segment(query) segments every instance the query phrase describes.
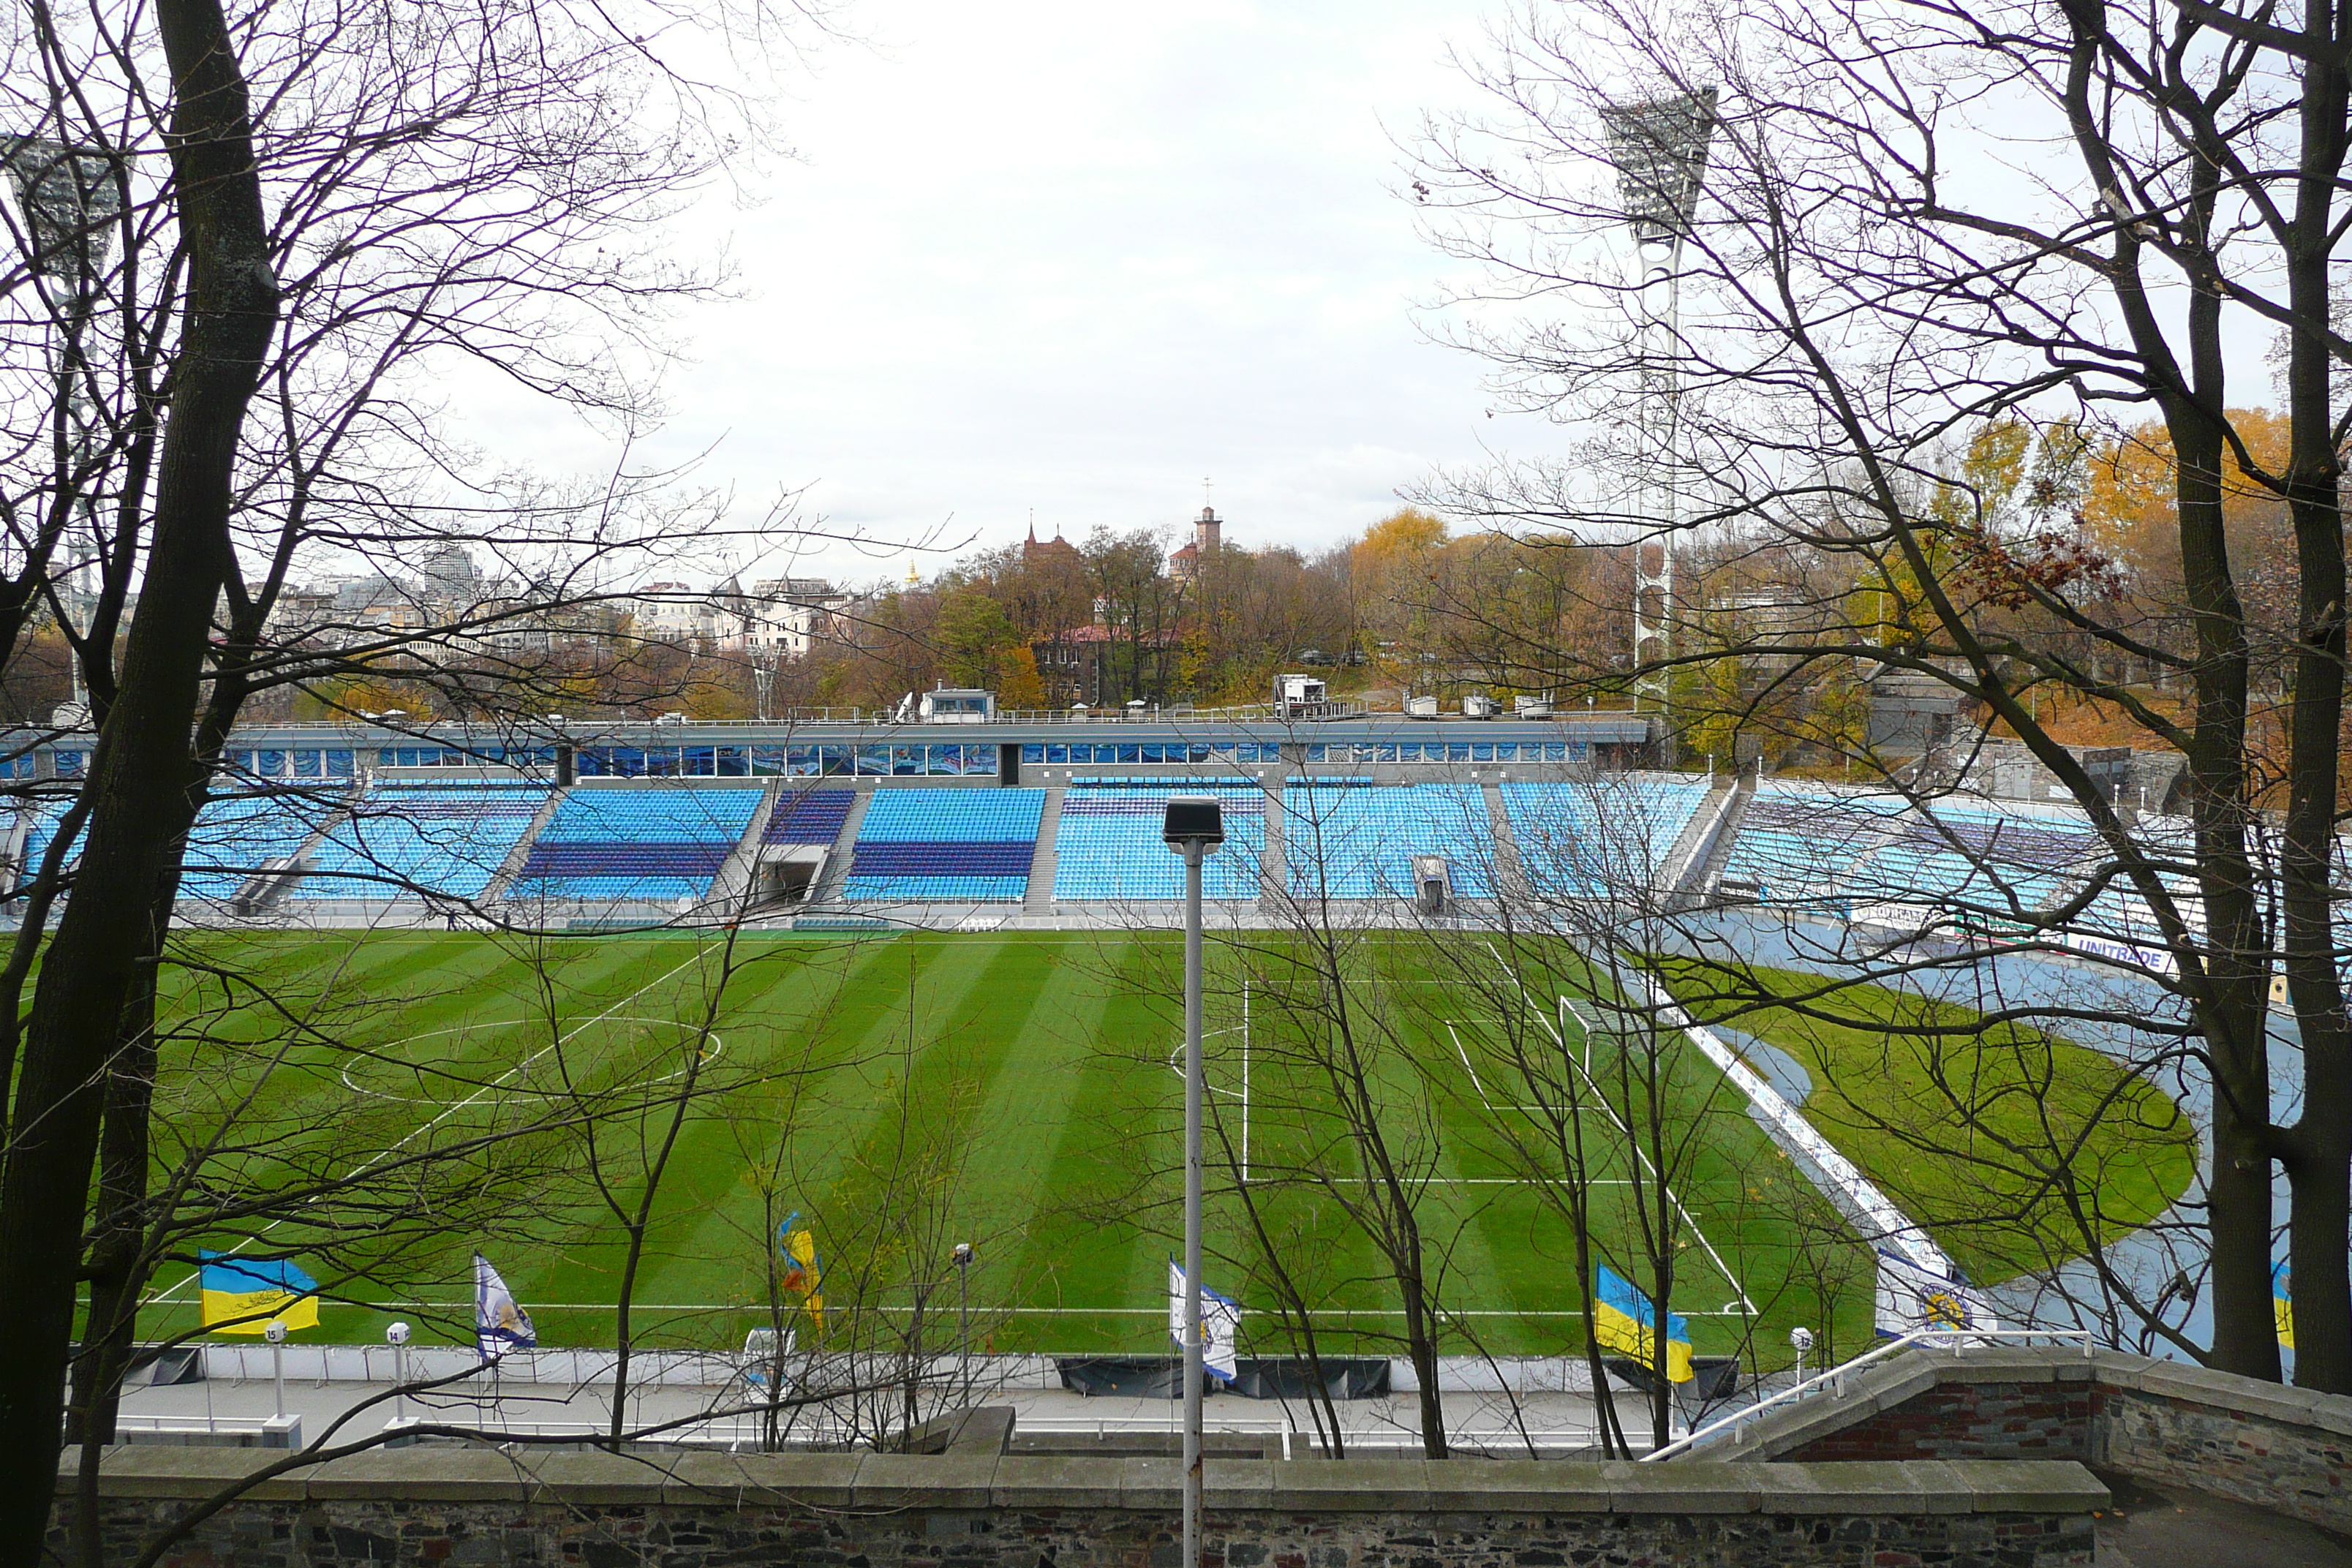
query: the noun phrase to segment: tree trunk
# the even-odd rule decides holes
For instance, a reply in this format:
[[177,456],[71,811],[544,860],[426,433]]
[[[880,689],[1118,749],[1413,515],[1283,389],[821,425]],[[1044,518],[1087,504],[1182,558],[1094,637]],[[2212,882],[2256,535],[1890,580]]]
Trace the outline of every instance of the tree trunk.
[[2273,1199],[2269,1068],[2265,1028],[2267,961],[2257,894],[2246,846],[2243,752],[2248,666],[2242,614],[2231,574],[2222,521],[2221,433],[2210,421],[2193,414],[2174,425],[2183,567],[2197,623],[2198,656],[2193,670],[2197,713],[2189,762],[2199,881],[2207,917],[2203,980],[2190,994],[2209,1055],[2213,1092],[2212,1166],[2207,1193],[2211,1250],[2210,1291],[2215,1314],[2210,1363],[2221,1370],[2274,1382],[2281,1375],[2269,1278]]
[[[2284,964],[2304,1053],[2303,1110],[2283,1143],[2291,1202],[2290,1242],[2298,1386],[2352,1394],[2352,1275],[2347,1275],[2347,1228],[2352,1196],[2352,1037],[2348,1038],[2343,986],[2335,963],[2328,888],[2337,794],[2346,654],[2346,568],[2340,495],[2341,466],[2333,427],[2334,357],[2316,331],[2291,333],[2287,377],[2291,450],[2287,491],[2296,548],[2299,587],[2285,823],[2281,864]],[[2333,319],[2329,236],[2347,147],[2347,81],[2339,47],[2306,64],[2300,99],[2301,152],[2293,232],[2302,243],[2289,249],[2289,303],[2296,321],[2325,325]],[[2305,36],[2326,41],[2335,34],[2326,0],[2306,0]]]
[[[134,1353],[138,1310],[150,1270],[146,1204],[150,1159],[149,1127],[158,1050],[154,1037],[157,967],[142,965],[123,1014],[116,1056],[109,1074],[100,1152],[99,1196],[89,1261],[90,1299],[84,1321],[80,1355],[74,1364],[66,1437],[82,1449],[77,1490],[75,1544],[85,1568],[104,1568],[104,1546],[100,1517],[99,1463],[105,1447],[113,1441],[121,1390]],[[158,933],[168,921],[177,878],[167,878],[150,923]]]
[[150,901],[175,843],[174,813],[160,808],[184,783],[213,605],[235,563],[228,527],[237,438],[278,313],[244,82],[218,0],[159,0],[155,14],[174,89],[173,154],[183,242],[189,257],[188,307],[160,466],[152,543],[139,608],[127,640],[119,694],[99,734],[86,789],[93,804],[81,874],[42,963],[10,1115],[8,1156],[0,1171],[0,1339],[10,1350],[0,1361],[0,1563],[38,1561],[56,1482],[68,1347],[74,1332],[76,1287],[108,1070],[121,1016],[149,952]]

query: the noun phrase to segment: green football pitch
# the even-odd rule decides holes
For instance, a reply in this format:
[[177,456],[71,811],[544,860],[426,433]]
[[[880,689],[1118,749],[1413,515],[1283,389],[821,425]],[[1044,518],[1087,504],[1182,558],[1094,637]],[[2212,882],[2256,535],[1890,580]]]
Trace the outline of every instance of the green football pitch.
[[[1110,932],[570,937],[530,942],[469,933],[327,931],[194,935],[170,981],[157,1180],[196,1169],[195,1194],[231,1208],[248,1189],[319,1191],[289,1216],[221,1226],[204,1244],[256,1257],[290,1256],[326,1285],[319,1340],[371,1342],[397,1316],[432,1341],[467,1338],[474,1247],[496,1262],[549,1344],[610,1344],[626,1249],[619,1219],[644,1203],[647,1163],[667,1151],[631,1298],[641,1345],[730,1348],[769,1318],[774,1233],[791,1215],[824,1252],[828,1311],[894,1313],[957,1311],[956,1279],[939,1262],[960,1239],[977,1249],[967,1283],[976,1350],[1094,1352],[1164,1350],[1166,1268],[1180,1226],[1179,944],[1162,934]],[[1408,955],[1380,981],[1365,1078],[1386,1146],[1406,1170],[1449,1353],[1567,1353],[1583,1343],[1570,1228],[1526,1159],[1528,1116],[1498,1061],[1492,994],[1433,980],[1426,955]],[[1372,1178],[1300,1038],[1311,1026],[1242,982],[1242,960],[1211,942],[1210,1074],[1221,1157],[1210,1184],[1208,1282],[1243,1302],[1245,1350],[1286,1354],[1276,1280],[1309,1305],[1323,1353],[1391,1350],[1402,1323],[1393,1276],[1351,1210]],[[1675,1185],[1679,1310],[1702,1353],[1785,1342],[1788,1327],[1831,1319],[1846,1345],[1868,1337],[1871,1279],[1867,1249],[1822,1227],[1819,1205],[1695,1048],[1669,1060],[1664,1113],[1706,1120]],[[1591,1229],[1619,1259],[1638,1258],[1635,1168],[1597,1152]],[[141,1329],[152,1337],[195,1327],[195,1284],[184,1263],[161,1271]],[[1589,1068],[1596,1044],[1566,1008],[1532,1007]],[[2140,1205],[2153,1214],[2187,1181],[2157,1180]],[[1622,1151],[1622,1136],[1595,1122],[1592,1145]],[[1249,1202],[1236,1192],[1246,1140]],[[672,1142],[669,1112],[692,1089]]]

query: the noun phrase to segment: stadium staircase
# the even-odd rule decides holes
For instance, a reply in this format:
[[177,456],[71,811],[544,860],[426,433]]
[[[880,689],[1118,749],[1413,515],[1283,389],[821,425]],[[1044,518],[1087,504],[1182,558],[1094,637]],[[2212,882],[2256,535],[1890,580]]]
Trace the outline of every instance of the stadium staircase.
[[849,810],[829,852],[819,882],[809,889],[803,907],[828,906],[839,903],[841,888],[849,876],[854,861],[853,847],[875,795],[871,788],[856,791]]
[[1262,913],[1277,914],[1286,907],[1285,890],[1286,886],[1286,819],[1285,810],[1285,778],[1276,773],[1262,780],[1264,795],[1264,844],[1260,858],[1261,877],[1258,907]]
[[561,808],[568,792],[553,788],[531,822],[519,838],[496,874],[483,890],[481,900],[486,904],[505,898],[514,879],[519,876],[529,860],[532,846]]
[[1047,789],[1023,908],[1024,915],[1048,915],[1053,912],[1055,879],[1058,864],[1058,831],[1066,791],[1060,788]]
[[290,855],[267,865],[237,889],[227,902],[232,914],[249,919],[286,901],[300,880],[303,868],[338,821],[346,816],[367,790],[365,780],[356,781],[341,806],[321,816]]
[[1672,885],[1672,906],[1680,910],[1705,906],[1718,885],[1756,791],[1760,773],[1760,763],[1738,773],[1728,784],[1709,795],[1694,816],[1684,837],[1696,838],[1687,846],[1677,844],[1676,855],[1687,855],[1687,860],[1668,862],[1681,868]]
[[715,877],[707,896],[707,902],[722,907],[740,907],[757,872],[764,831],[789,781],[780,777],[771,781],[736,847]]
[[1490,782],[1481,785],[1493,836],[1496,891],[1525,887],[1525,882],[1516,840],[1500,784]]

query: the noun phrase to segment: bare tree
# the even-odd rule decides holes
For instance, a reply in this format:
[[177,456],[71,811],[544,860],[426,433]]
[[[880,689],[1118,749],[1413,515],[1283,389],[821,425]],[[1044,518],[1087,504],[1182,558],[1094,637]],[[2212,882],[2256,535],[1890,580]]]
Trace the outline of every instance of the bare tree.
[[[1495,113],[1433,129],[1420,185],[1441,238],[1520,299],[1577,301],[1583,315],[1475,334],[1507,396],[1577,428],[1586,463],[1461,476],[1446,503],[1501,527],[1573,532],[1586,545],[1689,542],[1767,566],[1782,612],[1727,640],[1717,605],[1685,592],[1667,609],[1673,636],[1643,655],[1656,673],[1739,657],[1771,663],[1732,694],[1735,715],[1763,714],[1762,692],[1897,676],[1951,693],[2079,805],[2101,849],[2054,897],[2014,871],[1961,900],[2051,950],[2126,900],[2147,925],[2121,972],[2178,1000],[2171,1029],[2210,1088],[2210,1167],[2199,1196],[2210,1233],[2212,1365],[2262,1377],[2280,1371],[2268,1298],[2273,1171],[2287,1178],[2298,1319],[2298,1381],[2325,1390],[2352,1387],[2345,1215],[2352,1100],[2335,1088],[2352,1055],[2326,896],[2342,805],[2343,562],[2332,284],[2346,119],[2339,18],[2201,6],[2147,15],[2083,5],[2046,12],[1918,4],[1883,11],[1794,5],[1668,19],[1636,5],[1517,18],[1480,77]],[[2012,516],[1986,481],[2035,449],[1983,438],[2006,419],[2063,449],[2121,406],[2161,418],[2190,640],[2155,640],[2113,590],[2112,565],[2068,516],[2063,462],[2035,463]],[[1610,178],[1601,110],[1627,99],[1695,95],[1714,89],[1704,202],[1679,238],[1681,312],[1663,331],[1636,330],[1654,310],[1612,254],[1631,198]],[[2262,746],[2240,560],[2222,516],[2230,474],[2276,494],[2294,521],[2292,689],[2277,750]],[[2186,834],[2152,839],[2077,755],[2043,692],[2093,700],[2185,763]],[[2230,401],[2222,344],[2233,315],[2286,334],[2288,456],[2266,463]],[[2284,972],[2304,1053],[2301,1111],[2273,1121],[2265,994],[2273,968]],[[1921,794],[1941,787],[1908,748],[1829,724],[1811,739],[1861,774]],[[1626,438],[1660,377],[1680,389],[1672,450]],[[1623,683],[1564,649],[1556,684],[1570,689]],[[1977,183],[1965,171],[2020,158],[2032,178]],[[1686,499],[1678,517],[1637,499],[1654,479]],[[2158,1303],[2119,1286],[2121,1307],[2153,1327]],[[2187,699],[2117,672],[2166,669]],[[2274,812],[2282,852],[2265,862],[2257,840]]]
[[[30,888],[7,973],[2,1048],[14,1068],[0,1194],[0,1313],[21,1349],[0,1384],[9,1431],[0,1552],[32,1552],[51,1498],[75,1290],[87,1242],[103,1296],[135,1300],[155,1081],[155,976],[177,897],[179,849],[221,769],[223,742],[255,692],[372,672],[474,689],[505,644],[492,636],[610,592],[617,572],[665,549],[679,509],[628,470],[591,496],[488,472],[448,437],[429,387],[462,364],[624,430],[646,416],[662,307],[710,285],[661,257],[661,222],[736,149],[767,139],[756,96],[734,83],[698,81],[677,62],[687,16],[664,12],[276,11],[232,25],[216,5],[172,3],[139,15],[37,7],[5,40],[26,142],[11,142],[12,171],[67,198],[16,227],[20,263],[7,274],[1,483],[11,542],[0,601],[0,658],[14,655],[44,613],[70,645],[98,735],[85,780]],[[412,561],[433,546],[499,551],[503,592],[444,603],[428,627],[400,616],[322,638],[280,614],[292,574],[324,562]],[[40,919],[71,886],[53,931]]]

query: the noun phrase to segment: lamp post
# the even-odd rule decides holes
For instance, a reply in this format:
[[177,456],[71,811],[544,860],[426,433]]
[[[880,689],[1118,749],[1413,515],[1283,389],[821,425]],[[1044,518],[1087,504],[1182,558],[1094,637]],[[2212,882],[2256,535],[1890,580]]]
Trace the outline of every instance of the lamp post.
[[1657,531],[1657,564],[1651,567],[1646,540],[1634,541],[1633,661],[1635,710],[1647,694],[1663,714],[1668,707],[1673,583],[1673,532],[1677,520],[1678,494],[1672,469],[1677,421],[1678,284],[1680,250],[1693,221],[1716,114],[1717,90],[1708,89],[1604,109],[1603,121],[1626,218],[1634,231],[1641,270],[1639,299],[1645,461],[1650,476],[1643,521]]
[[386,1340],[393,1351],[394,1369],[394,1417],[396,1421],[405,1416],[406,1347],[412,1336],[411,1325],[404,1321],[393,1322],[386,1331]]
[[273,1319],[265,1325],[264,1335],[271,1349],[276,1416],[282,1420],[286,1414],[283,1369],[283,1346],[289,1333],[286,1325],[281,1320]]
[[1198,1568],[1201,1561],[1202,1476],[1202,1407],[1203,1346],[1202,1334],[1202,1121],[1204,1070],[1202,1058],[1202,867],[1205,857],[1224,841],[1220,802],[1213,796],[1176,796],[1166,802],[1162,840],[1184,858],[1186,871],[1184,1005],[1185,1045],[1185,1233],[1184,1245],[1182,1568]]
[[950,1256],[959,1279],[959,1335],[961,1396],[968,1404],[971,1390],[969,1342],[969,1269],[974,1260],[974,1249],[970,1242],[957,1242]]

